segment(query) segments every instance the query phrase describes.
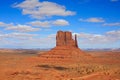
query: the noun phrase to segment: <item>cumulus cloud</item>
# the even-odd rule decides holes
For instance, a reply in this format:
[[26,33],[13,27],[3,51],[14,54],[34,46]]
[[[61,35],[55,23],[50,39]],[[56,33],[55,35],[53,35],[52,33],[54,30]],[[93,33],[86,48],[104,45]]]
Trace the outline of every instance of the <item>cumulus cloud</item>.
[[27,39],[27,40],[35,36],[38,36],[36,34],[32,34],[24,33],[10,33],[6,34],[0,34],[0,39],[4,39],[8,38],[11,39],[9,38],[19,39],[23,39],[21,40],[26,39]]
[[53,37],[53,34],[51,34],[48,36],[43,38],[41,37],[37,34],[22,33],[9,33],[5,34],[0,34],[0,42],[2,42],[0,45],[1,46],[6,46],[4,45],[10,46],[15,48],[19,47],[17,48],[48,48],[49,46],[49,48],[54,46],[55,44],[55,37]]
[[34,21],[27,23],[30,24],[32,26],[40,27],[44,28],[48,28],[52,26],[65,26],[69,25],[69,22],[63,19],[56,19],[58,20],[50,21],[43,21],[45,22],[38,21]]
[[57,19],[59,20],[53,21],[53,25],[60,26],[65,26],[69,25],[69,22],[65,20],[61,19]]
[[[18,32],[31,32],[40,31],[41,29],[39,28],[50,28],[52,26],[65,26],[69,25],[69,22],[63,19],[56,19],[58,20],[48,21],[42,21],[44,22],[40,21],[36,21],[28,22],[28,23],[23,25],[21,24],[15,24],[11,23],[9,24],[2,22],[0,22],[0,27],[3,27],[5,31],[6,30],[10,30]],[[36,27],[38,28],[35,28]]]
[[40,29],[39,28],[35,28],[31,27],[32,26],[18,24],[19,25],[13,26],[15,25],[11,26],[10,26],[4,29],[8,30],[12,30],[20,32],[30,32],[39,31]]
[[[36,34],[22,33],[9,33],[5,34],[0,34],[0,43],[1,41],[0,47],[2,47],[3,49],[4,46],[10,48],[30,48],[28,47],[33,48],[32,44],[33,46],[34,44],[37,45],[38,45],[38,42],[32,42],[31,39],[36,39],[36,41],[38,40],[34,37],[39,36]],[[36,43],[37,44],[35,44],[35,43]]]
[[104,22],[106,21],[102,18],[101,18],[91,17],[93,18],[88,18],[86,19],[80,18],[79,21],[84,22],[90,22],[95,23]]
[[90,44],[92,43],[93,44],[98,44],[105,43],[109,43],[113,42],[120,41],[120,30],[116,30],[118,31],[109,31],[102,35],[100,34],[95,34],[81,33],[77,33],[78,37],[80,40],[82,42]]
[[56,38],[56,34],[50,34],[49,36],[48,34],[48,38]]
[[16,25],[12,23],[8,24],[3,22],[0,22],[0,27],[2,27],[6,30],[11,30],[21,32],[30,32],[39,31],[41,29],[39,28],[35,28],[31,26],[27,25],[23,25],[19,24]]
[[119,40],[120,42],[120,30],[116,30],[118,31],[110,31],[106,33],[107,37],[111,39],[112,40],[116,41]]
[[40,19],[46,18],[54,16],[65,16],[74,15],[75,13],[75,12],[67,10],[66,10],[65,6],[63,6],[53,2],[43,1],[44,2],[39,2],[39,0],[27,0],[23,1],[23,2],[19,4],[15,4],[14,7],[16,7],[22,9],[22,13],[25,15],[29,15],[33,18]]
[[[34,46],[38,46],[44,48],[50,48],[54,47],[55,43],[56,42],[54,37],[52,37],[46,36],[48,37],[40,38],[34,38],[28,39],[30,40],[24,43],[26,44],[27,43],[33,45]],[[50,35],[51,35],[51,34],[50,33]]]
[[104,23],[103,26],[120,26],[120,22],[115,22],[117,23]]
[[83,42],[91,44],[91,43],[94,44],[92,43],[97,44],[104,43],[108,41],[109,40],[105,37],[107,36],[96,34],[92,34],[80,33],[79,36],[82,40]]
[[[12,41],[13,42],[9,45],[21,47],[26,48],[24,47],[31,48],[39,48],[37,47],[42,48],[54,47],[55,45],[55,38],[56,34],[51,34],[46,37],[42,38],[44,37],[41,37],[37,34],[20,33],[9,33],[7,34],[0,34],[0,41],[2,41],[2,43],[0,45],[4,44],[8,44]],[[91,48],[94,45],[103,45],[108,43],[112,44],[111,43],[119,42],[120,40],[120,30],[115,30],[117,31],[109,31],[103,34],[97,34],[81,33],[72,33],[74,34],[72,35],[77,34],[78,38],[78,42],[83,45],[90,45],[88,46],[92,45]]]
[[33,26],[46,28],[50,27],[50,22],[48,21],[40,22],[42,21],[34,21],[27,23]]
[[3,22],[0,22],[0,27],[8,27],[13,25],[13,23],[8,24]]

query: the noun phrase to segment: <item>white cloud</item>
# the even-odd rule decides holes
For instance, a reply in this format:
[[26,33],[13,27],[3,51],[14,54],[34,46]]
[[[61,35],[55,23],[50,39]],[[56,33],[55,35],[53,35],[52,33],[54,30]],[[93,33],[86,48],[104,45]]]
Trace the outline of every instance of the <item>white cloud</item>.
[[120,42],[120,30],[116,30],[118,31],[110,31],[106,33],[107,37],[108,37],[112,40],[116,41],[119,40]]
[[80,33],[78,36],[81,40],[82,38],[82,42],[91,44],[92,42],[92,44],[95,43],[95,44],[98,43],[98,44],[103,42],[107,42],[105,36],[104,35],[96,34],[91,34],[85,33]]
[[118,2],[120,0],[109,0],[112,2]]
[[13,23],[8,24],[3,22],[0,22],[0,27],[8,27],[13,25]]
[[[21,24],[17,24],[17,25],[12,23],[8,24],[3,22],[0,22],[0,27],[3,27],[5,31],[6,30],[11,30],[17,32],[33,32],[41,30],[40,28],[48,28],[52,26],[65,26],[69,25],[69,22],[63,19],[56,19],[58,20],[48,21],[42,21],[44,22],[40,21],[36,21],[28,22],[28,23],[23,25]],[[39,28],[34,28],[37,27]],[[32,27],[33,26],[35,27]]]
[[39,36],[37,34],[33,34],[23,33],[9,33],[5,34],[0,34],[0,43],[1,41],[0,47],[4,48],[5,45],[5,48],[29,48],[29,47],[33,48],[32,44],[36,43],[37,44],[39,43],[37,42],[33,42],[29,40],[33,39],[37,39],[34,37]]
[[49,36],[48,34],[48,38],[56,38],[56,34],[50,34]]
[[53,21],[53,25],[60,26],[65,26],[69,25],[69,22],[65,20],[61,19],[57,19],[59,20]]
[[91,22],[95,23],[104,22],[106,21],[102,18],[101,18],[91,17],[93,18],[88,18],[86,19],[80,18],[79,21],[84,22]]
[[118,31],[109,31],[102,35],[100,34],[95,34],[81,33],[77,33],[78,37],[80,40],[80,41],[85,43],[89,44],[93,43],[91,44],[97,44],[106,43],[104,44],[109,43],[113,42],[112,43],[119,41],[120,41],[120,30],[116,30]]
[[[55,41],[56,43],[55,39],[56,34],[51,34],[46,37],[42,38],[44,37],[40,37],[40,35],[36,34],[20,33],[9,33],[7,34],[0,34],[0,40],[2,43],[0,45],[2,45],[3,47],[4,44],[15,47],[16,49],[16,46],[20,48],[20,47],[25,48],[48,48],[56,46],[55,45]],[[120,41],[120,30],[115,30],[117,31],[109,31],[104,34],[97,34],[81,33],[74,33],[72,34],[77,34],[78,38],[78,42],[80,45],[88,47],[88,46],[90,47],[94,47],[96,45],[105,47],[103,46],[106,44],[107,44],[111,45],[115,43]]]
[[18,48],[16,47],[21,48],[48,48],[49,46],[49,48],[54,46],[55,44],[55,39],[54,34],[50,35],[46,37],[42,38],[37,34],[33,34],[23,33],[10,33],[6,34],[0,34],[0,42],[3,42],[0,44],[0,48],[2,46],[8,45],[6,46],[11,46],[10,49],[11,47]]
[[50,27],[50,22],[48,21],[40,22],[42,21],[35,21],[27,23],[33,26],[46,28]]
[[49,34],[49,35],[43,38],[44,37],[33,38],[29,39],[29,41],[23,43],[27,44],[25,43],[30,44],[33,46],[37,46],[37,49],[39,45],[39,48],[51,48],[55,47],[56,39],[55,41],[56,37],[55,38],[56,34]]
[[19,39],[23,39],[21,40],[26,39],[27,39],[27,40],[35,36],[38,36],[36,34],[32,34],[24,33],[10,33],[6,34],[0,34],[0,39],[4,39],[8,38],[11,39],[9,38]]
[[45,22],[37,21],[29,22],[28,24],[32,26],[40,27],[44,28],[48,28],[52,26],[65,26],[69,25],[69,22],[63,19],[56,19],[58,20],[48,21],[43,21]]
[[120,22],[115,22],[117,23],[104,23],[103,26],[120,26]]
[[12,23],[8,24],[3,22],[0,22],[0,27],[2,27],[6,30],[11,30],[21,32],[30,32],[39,31],[41,29],[39,28],[33,28],[33,27],[28,25],[24,25],[18,24],[16,25]]
[[8,27],[4,29],[8,30],[12,30],[22,32],[30,32],[39,31],[41,29],[37,28],[32,28],[31,26],[18,24],[19,25],[13,26],[15,25],[11,26]]
[[27,40],[35,36],[36,36],[36,34],[32,34],[24,33],[10,33],[12,34],[7,34],[7,37],[20,39],[26,39]]
[[0,26],[4,27],[6,24],[2,22],[0,22]]
[[46,18],[54,16],[65,16],[74,15],[75,13],[75,12],[67,10],[66,10],[65,6],[63,6],[53,2],[43,1],[44,2],[39,2],[39,0],[25,0],[25,1],[19,4],[15,4],[14,7],[16,7],[22,9],[22,13],[25,15],[29,15],[33,18],[40,19]]

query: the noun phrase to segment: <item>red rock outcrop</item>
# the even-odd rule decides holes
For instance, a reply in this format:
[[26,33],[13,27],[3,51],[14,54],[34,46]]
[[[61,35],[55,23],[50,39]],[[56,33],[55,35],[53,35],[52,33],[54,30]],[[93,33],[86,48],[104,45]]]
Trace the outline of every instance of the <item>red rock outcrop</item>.
[[72,33],[67,31],[66,32],[60,31],[58,31],[56,37],[56,46],[65,46],[74,47],[78,48],[77,41],[77,36],[75,34],[75,40],[72,39]]
[[78,48],[77,39],[77,35],[75,35],[75,39],[72,39],[72,33],[67,31],[66,32],[60,31],[58,31],[56,37],[56,47],[47,52],[40,54],[39,55],[39,61],[42,62],[50,62],[57,63],[61,62],[66,63],[77,62],[82,61],[80,62],[85,61],[87,60],[88,62],[90,59],[89,60],[87,59],[91,57],[91,55],[85,53],[81,50]]

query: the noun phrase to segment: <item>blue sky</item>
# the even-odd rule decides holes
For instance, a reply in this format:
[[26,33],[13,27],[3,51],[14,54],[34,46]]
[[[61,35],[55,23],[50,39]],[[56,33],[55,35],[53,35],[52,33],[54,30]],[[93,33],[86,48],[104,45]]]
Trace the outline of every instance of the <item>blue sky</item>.
[[78,39],[79,47],[82,48],[120,48],[120,0],[18,0],[3,0],[5,1],[0,0],[0,39],[1,45],[0,43],[0,48],[51,48],[55,46],[55,35],[58,30],[69,31],[70,31],[74,34],[78,34]]

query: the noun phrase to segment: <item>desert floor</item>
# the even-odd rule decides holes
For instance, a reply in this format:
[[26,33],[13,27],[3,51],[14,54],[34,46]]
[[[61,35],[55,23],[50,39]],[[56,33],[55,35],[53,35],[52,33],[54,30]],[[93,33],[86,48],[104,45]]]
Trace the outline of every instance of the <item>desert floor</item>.
[[30,61],[29,60],[30,57],[35,57],[38,55],[36,54],[32,54],[26,51],[21,52],[16,50],[0,50],[0,80],[120,80],[120,51],[86,51],[86,53],[90,54],[100,59],[103,60],[97,63],[92,62],[86,63],[73,63],[69,64],[49,63],[40,63],[38,60],[37,62],[33,61],[34,62]]

